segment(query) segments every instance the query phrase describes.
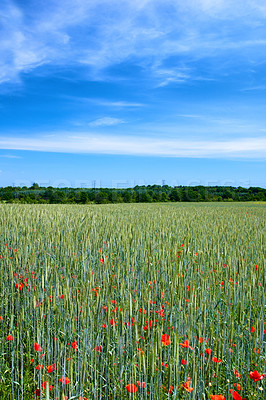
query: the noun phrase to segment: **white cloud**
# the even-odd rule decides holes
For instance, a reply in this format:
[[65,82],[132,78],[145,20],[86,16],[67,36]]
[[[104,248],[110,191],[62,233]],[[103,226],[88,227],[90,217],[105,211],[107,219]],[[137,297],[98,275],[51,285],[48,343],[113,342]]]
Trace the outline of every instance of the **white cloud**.
[[[103,69],[122,62],[129,62],[140,66],[154,76],[161,80],[161,86],[184,80],[195,79],[193,70],[182,71],[177,63],[170,74],[165,73],[165,64],[170,56],[188,56],[184,63],[189,65],[198,59],[226,55],[228,51],[242,51],[242,55],[249,63],[249,54],[245,54],[244,49],[249,48],[254,59],[263,60],[265,51],[252,51],[253,47],[265,49],[265,30],[266,7],[260,0],[243,0],[239,2],[231,0],[178,0],[174,2],[170,0],[126,0],[120,1],[96,0],[48,0],[44,3],[31,1],[14,3],[10,0],[2,0],[0,42],[0,82],[19,82],[21,73],[28,73],[36,68],[47,64],[68,67],[80,65],[88,66],[86,76],[90,79],[101,79],[104,75]],[[232,60],[227,57],[229,65]]]
[[242,89],[242,91],[262,91],[266,90],[266,85],[256,85],[258,86],[253,86],[247,87]]
[[14,155],[0,155],[0,158],[5,158],[14,159],[18,159],[22,158],[22,157]]
[[162,87],[166,86],[171,83],[182,82],[184,82],[188,80],[191,75],[188,70],[189,69],[162,69],[159,67],[153,69],[155,70],[154,75],[157,76],[160,82],[157,86]]
[[93,103],[96,104],[104,106],[113,107],[123,108],[124,107],[143,107],[144,105],[143,103],[139,103],[123,101],[112,101],[96,100],[92,100]]
[[41,151],[48,152],[106,154],[127,155],[150,156],[175,157],[214,158],[236,158],[261,159],[266,157],[266,138],[257,137],[251,138],[242,138],[230,140],[195,140],[151,137],[152,136],[141,136],[137,137],[129,136],[86,134],[72,134],[70,137],[67,133],[56,136],[54,139],[42,137],[37,138],[27,137],[0,138],[0,149]]
[[125,121],[121,119],[109,117],[104,117],[95,120],[89,123],[89,126],[95,127],[99,127],[110,126],[121,124],[126,122]]
[[199,119],[205,118],[205,116],[197,114],[179,114],[178,116],[186,118]]
[[115,101],[98,98],[91,98],[74,96],[64,95],[63,98],[69,100],[74,103],[89,104],[109,107],[114,108],[121,108],[138,107],[142,107],[146,105],[143,103],[127,101],[119,100],[121,101]]

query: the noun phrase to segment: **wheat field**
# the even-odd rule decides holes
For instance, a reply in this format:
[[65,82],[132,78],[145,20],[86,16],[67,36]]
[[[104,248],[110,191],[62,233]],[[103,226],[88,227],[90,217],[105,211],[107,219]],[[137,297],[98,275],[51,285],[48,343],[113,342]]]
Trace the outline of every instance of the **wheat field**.
[[31,399],[151,399],[207,399],[218,400],[265,399],[266,358],[265,353],[266,328],[265,319],[265,204],[261,203],[169,203],[163,204],[71,205],[0,205],[0,400]]

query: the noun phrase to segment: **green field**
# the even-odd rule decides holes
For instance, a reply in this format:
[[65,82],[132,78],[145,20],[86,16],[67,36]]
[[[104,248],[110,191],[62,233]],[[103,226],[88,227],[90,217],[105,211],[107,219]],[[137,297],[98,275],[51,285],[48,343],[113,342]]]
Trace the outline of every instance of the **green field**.
[[[162,204],[78,205],[0,205],[0,399],[128,399],[222,399],[213,395],[222,395],[226,399],[265,399],[266,341],[265,308],[265,204],[247,203],[170,203]],[[258,371],[258,381],[250,372]]]

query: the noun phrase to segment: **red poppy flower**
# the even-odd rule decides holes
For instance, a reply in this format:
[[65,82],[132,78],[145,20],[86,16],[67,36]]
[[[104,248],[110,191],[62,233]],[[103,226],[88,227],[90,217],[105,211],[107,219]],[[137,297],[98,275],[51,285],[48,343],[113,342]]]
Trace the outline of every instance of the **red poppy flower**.
[[97,345],[95,349],[96,351],[101,352],[102,352],[102,346],[101,345],[99,346]]
[[145,326],[144,328],[143,326],[143,330],[146,331],[149,329]]
[[187,363],[187,361],[183,359],[182,358],[181,363],[182,365],[186,365]]
[[255,332],[255,328],[253,327],[251,327],[250,332],[253,333]]
[[147,329],[150,329],[152,327],[153,323],[153,321],[149,320],[151,321],[146,321],[146,325]]
[[253,373],[252,371],[249,373],[249,377],[255,382],[256,382],[263,379],[264,376],[259,374],[258,371],[255,370]]
[[173,392],[174,388],[171,384],[169,388],[170,389],[165,390],[167,391],[167,393],[171,394]]
[[15,287],[20,291],[21,291],[23,287],[23,283],[19,282],[21,283],[16,283]]
[[161,341],[164,346],[169,345],[170,341],[169,340],[169,335],[167,334],[163,334],[161,337]]
[[164,309],[162,309],[158,311],[155,310],[155,314],[156,313],[160,316],[165,317],[166,313],[165,315]]
[[142,314],[146,314],[146,310],[145,310],[141,308],[140,307],[139,312]]
[[146,388],[146,382],[143,382],[137,381],[138,386],[141,388]]
[[237,371],[239,370],[234,369],[233,372],[237,378],[241,378],[241,374]]
[[76,350],[78,349],[78,343],[75,341],[74,340],[71,344],[71,347]]
[[235,388],[238,390],[242,390],[242,388],[240,384],[236,383],[234,383]]
[[211,396],[211,400],[226,400],[224,396],[222,395],[211,395],[210,398]]
[[33,343],[33,346],[35,350],[39,352],[43,351],[42,347],[37,343]]
[[209,355],[212,353],[212,349],[208,348],[204,350],[206,351],[205,352]]
[[126,387],[126,388],[129,393],[134,393],[138,391],[136,390],[138,390],[136,385],[132,384],[128,384]]
[[12,335],[8,335],[6,338],[7,341],[13,341],[13,336]]
[[221,361],[221,359],[217,359],[217,357],[213,357],[212,360],[213,362],[220,363]]
[[62,377],[58,380],[63,384],[65,384],[65,385],[70,383],[70,379],[66,377]]
[[40,385],[44,388],[42,389],[46,389],[48,386],[48,390],[51,391],[52,387],[49,383],[48,381],[45,381]]
[[230,389],[230,392],[234,400],[248,400],[243,398],[239,395],[240,394],[232,389]]
[[34,392],[35,395],[37,396],[41,396],[41,392],[40,389],[36,389]]
[[169,387],[169,390],[167,387],[163,387],[163,391],[164,389],[167,393],[171,394],[173,392],[174,388],[172,385]]
[[47,373],[50,373],[56,370],[56,364],[53,364],[47,367]]
[[190,393],[191,391],[192,393],[193,389],[191,386],[191,380],[190,382],[189,378],[187,382],[186,380],[182,386],[186,391]]
[[190,346],[188,341],[186,339],[183,344],[181,342],[180,345],[181,347],[186,348],[195,349]]

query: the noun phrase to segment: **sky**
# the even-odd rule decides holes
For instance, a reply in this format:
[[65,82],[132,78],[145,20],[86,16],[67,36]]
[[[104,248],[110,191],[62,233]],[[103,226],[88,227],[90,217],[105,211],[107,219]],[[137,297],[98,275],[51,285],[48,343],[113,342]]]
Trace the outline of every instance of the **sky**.
[[34,181],[41,186],[67,187],[128,187],[153,184],[184,185],[223,185],[248,187],[253,186],[266,187],[266,3],[258,0],[38,0],[1,0],[0,7],[0,186],[31,186]]

